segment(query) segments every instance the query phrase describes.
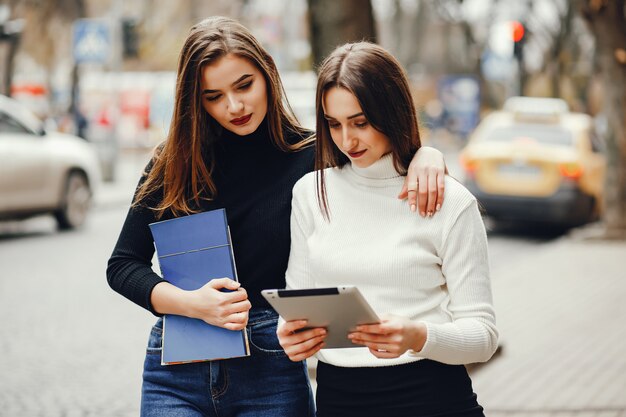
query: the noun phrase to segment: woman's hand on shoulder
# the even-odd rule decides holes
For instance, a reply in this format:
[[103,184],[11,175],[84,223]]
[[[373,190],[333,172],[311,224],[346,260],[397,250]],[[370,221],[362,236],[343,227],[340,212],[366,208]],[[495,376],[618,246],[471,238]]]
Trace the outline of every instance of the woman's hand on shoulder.
[[189,317],[197,318],[213,325],[231,330],[241,330],[246,327],[248,320],[248,315],[251,305],[245,289],[241,287],[239,283],[229,278],[221,278],[212,280],[199,289],[189,292],[189,302],[188,307],[190,311]]
[[408,350],[420,351],[425,344],[427,333],[427,328],[422,322],[416,322],[404,317],[393,315],[385,315],[379,324],[365,325],[358,326],[355,332],[348,334],[353,343],[363,345],[368,348],[373,355],[379,358],[396,358],[402,355]]
[[277,334],[280,344],[289,358],[295,362],[301,361],[312,356],[324,347],[324,340],[326,337],[326,329],[322,328],[313,328],[302,330],[307,324],[307,320],[297,320],[295,321],[281,322],[277,329]]
[[421,216],[431,216],[440,209],[444,199],[444,180],[447,169],[443,155],[440,151],[434,148],[426,146],[422,146],[415,155],[410,163],[403,187],[398,197],[401,199],[408,199],[409,206],[412,211],[419,211]]

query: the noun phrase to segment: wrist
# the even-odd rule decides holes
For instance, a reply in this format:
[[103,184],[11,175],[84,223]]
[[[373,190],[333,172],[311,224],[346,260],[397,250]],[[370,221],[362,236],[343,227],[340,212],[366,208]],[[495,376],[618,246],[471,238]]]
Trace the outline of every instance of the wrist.
[[410,346],[410,353],[416,354],[420,352],[423,348],[426,342],[427,338],[427,326],[422,322],[415,322],[413,328],[413,335]]
[[195,318],[196,312],[194,300],[196,296],[194,291],[185,291],[167,282],[163,282],[156,285],[153,289],[151,296],[151,302],[154,309],[157,313],[164,314],[175,314]]
[[200,318],[201,314],[199,313],[199,309],[197,308],[200,304],[200,300],[199,295],[197,291],[191,290],[188,291],[180,289],[180,293],[178,294],[177,301],[179,305],[180,310],[182,311],[184,316],[191,318]]

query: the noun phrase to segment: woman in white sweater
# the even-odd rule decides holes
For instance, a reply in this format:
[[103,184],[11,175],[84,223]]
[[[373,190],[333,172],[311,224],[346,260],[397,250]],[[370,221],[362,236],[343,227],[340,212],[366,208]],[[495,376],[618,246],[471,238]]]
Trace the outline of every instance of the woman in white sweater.
[[317,372],[317,416],[483,416],[483,410],[477,401],[464,364],[487,361],[496,350],[498,334],[496,329],[488,267],[486,234],[475,198],[454,179],[446,178],[446,203],[436,217],[414,217],[394,195],[403,182],[411,157],[420,146],[416,114],[406,77],[398,62],[382,48],[373,44],[361,42],[338,47],[326,60],[320,69],[317,93],[317,127],[316,172],[308,174],[296,183],[293,193],[291,224],[291,249],[286,281],[288,288],[316,288],[349,285],[356,285],[382,319],[380,324],[359,326],[349,337],[357,347],[353,349],[324,349],[325,328],[305,329],[306,321],[282,322],[277,331],[281,345],[292,360],[298,361],[316,354],[319,360]]

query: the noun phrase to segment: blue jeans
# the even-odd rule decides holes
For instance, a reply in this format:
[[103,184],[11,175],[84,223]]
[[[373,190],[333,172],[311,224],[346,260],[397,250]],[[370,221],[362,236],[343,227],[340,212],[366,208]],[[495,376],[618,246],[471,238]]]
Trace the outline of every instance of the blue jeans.
[[272,309],[252,309],[247,330],[251,353],[250,357],[166,366],[161,366],[162,320],[157,321],[150,334],[144,366],[141,405],[141,417],[173,416],[178,417],[219,416],[292,417],[315,416],[314,405],[305,362],[291,362],[280,346],[276,335],[277,315]]

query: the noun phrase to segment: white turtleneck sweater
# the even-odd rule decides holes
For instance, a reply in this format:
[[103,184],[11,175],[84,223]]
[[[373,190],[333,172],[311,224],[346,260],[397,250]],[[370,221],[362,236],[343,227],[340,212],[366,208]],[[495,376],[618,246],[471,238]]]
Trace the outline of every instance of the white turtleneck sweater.
[[365,367],[399,365],[425,358],[449,364],[464,364],[487,361],[496,350],[498,334],[496,329],[488,267],[487,238],[476,200],[463,186],[447,176],[445,180],[445,201],[437,215],[424,218],[410,211],[406,202],[396,198],[405,178],[394,169],[392,155],[388,154],[367,168],[350,165],[324,170],[331,222],[324,221],[316,196],[315,173],[309,173],[297,182],[293,191],[291,223],[291,249],[286,278],[287,288],[317,288],[350,285],[357,286],[378,315],[390,313],[426,323],[428,338],[422,350],[412,354],[408,352],[396,359],[378,359],[366,348],[324,349],[317,354],[318,359],[332,365],[346,367]]

